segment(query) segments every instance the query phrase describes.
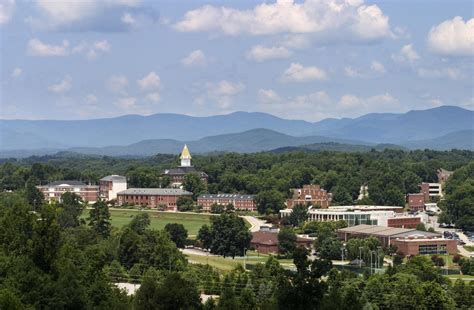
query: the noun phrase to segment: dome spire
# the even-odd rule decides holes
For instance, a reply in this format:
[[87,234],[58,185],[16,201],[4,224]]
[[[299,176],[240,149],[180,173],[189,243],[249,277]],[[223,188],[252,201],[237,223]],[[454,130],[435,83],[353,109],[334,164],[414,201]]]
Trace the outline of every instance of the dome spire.
[[191,161],[192,157],[191,156],[188,148],[186,144],[185,144],[181,153],[180,160],[181,158],[181,167],[190,167],[191,165]]

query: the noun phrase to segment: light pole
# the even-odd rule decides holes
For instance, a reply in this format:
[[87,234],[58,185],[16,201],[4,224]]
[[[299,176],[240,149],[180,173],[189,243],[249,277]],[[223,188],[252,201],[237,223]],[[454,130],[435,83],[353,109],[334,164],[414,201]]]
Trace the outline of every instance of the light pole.
[[244,270],[246,270],[246,250],[248,249],[244,248]]
[[359,265],[360,269],[361,267],[362,259],[361,261],[362,255],[361,256],[362,251],[362,247],[359,247]]

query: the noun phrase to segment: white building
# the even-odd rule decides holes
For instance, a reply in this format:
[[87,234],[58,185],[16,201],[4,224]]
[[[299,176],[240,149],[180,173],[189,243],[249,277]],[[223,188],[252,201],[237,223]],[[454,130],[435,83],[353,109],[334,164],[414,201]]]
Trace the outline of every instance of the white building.
[[100,179],[99,185],[99,197],[104,200],[109,201],[117,198],[117,193],[123,191],[127,189],[127,182],[126,177],[118,175],[110,175]]
[[[346,221],[349,227],[362,224],[383,226],[390,227],[414,228],[419,222],[427,222],[427,216],[423,214],[413,215],[399,212],[403,209],[402,207],[382,206],[338,206],[336,207],[330,207],[327,209],[315,209],[310,207],[308,210],[308,221],[316,221],[320,222],[333,221]],[[280,211],[280,215],[282,218],[290,215],[293,209],[285,209]]]

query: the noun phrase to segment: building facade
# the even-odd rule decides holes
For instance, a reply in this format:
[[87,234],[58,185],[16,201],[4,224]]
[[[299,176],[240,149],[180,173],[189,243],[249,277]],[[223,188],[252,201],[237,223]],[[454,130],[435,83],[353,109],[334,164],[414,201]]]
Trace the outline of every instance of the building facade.
[[117,175],[110,175],[103,178],[99,180],[99,197],[104,200],[109,201],[117,198],[117,193],[123,191],[127,189],[127,182],[126,177]]
[[456,240],[437,238],[439,239],[409,238],[403,238],[391,240],[391,244],[397,247],[397,253],[398,251],[406,255],[432,255],[437,254],[439,255],[450,254],[452,255],[457,254],[457,244]]
[[[357,226],[342,228],[337,231],[338,238],[346,242],[353,238],[359,238],[376,237],[380,242],[382,246],[386,248],[393,244],[394,240],[422,240],[424,241],[431,240],[425,244],[438,244],[439,241],[447,243],[451,240],[443,239],[441,234],[424,231],[419,231],[415,229],[398,228],[378,226],[362,225],[357,225]],[[403,252],[404,255],[410,255],[409,252]]]
[[228,204],[232,204],[236,210],[244,210],[255,211],[256,209],[255,195],[228,194],[202,194],[197,199],[197,204],[202,206],[203,208],[202,210],[206,212],[210,212],[211,208],[214,204],[223,206],[227,206]]
[[52,182],[46,185],[36,187],[43,193],[46,202],[60,201],[62,195],[66,192],[70,192],[74,193],[80,197],[85,202],[93,203],[97,201],[99,192],[99,186],[92,185],[88,185],[84,183],[79,181],[64,180],[60,181]]
[[[278,244],[279,246],[278,235],[278,231],[271,229],[265,229],[265,228],[260,231],[252,233],[252,238],[250,243],[250,247],[259,253],[264,254],[275,254],[279,253]],[[313,241],[312,239],[304,238],[297,236],[296,243],[296,247],[304,247],[311,250]]]
[[421,189],[421,193],[423,193],[424,197],[426,203],[430,202],[430,198],[438,198],[436,197],[442,198],[443,196],[442,189],[442,185],[439,183],[427,183],[425,182],[420,185]]
[[117,203],[119,206],[126,205],[138,205],[151,208],[157,208],[161,207],[168,211],[177,211],[177,201],[179,197],[191,197],[192,193],[181,189],[171,188],[131,188],[117,193]]
[[[322,209],[308,208],[308,221],[316,221],[320,222],[335,221],[345,221],[350,226],[354,226],[362,224],[371,225],[377,225],[389,227],[415,228],[418,223],[425,222],[424,215],[412,215],[398,212],[403,209],[403,207],[393,206],[339,206],[335,207],[330,207],[327,209]],[[290,215],[293,209],[285,209],[280,211],[280,217],[286,217]]]
[[412,211],[423,211],[425,207],[425,194],[423,193],[416,193],[414,194],[408,194],[407,197],[409,208]]
[[207,183],[208,175],[204,172],[199,170],[192,166],[191,162],[192,158],[187,145],[184,145],[183,149],[180,156],[181,164],[179,167],[165,170],[162,175],[170,178],[171,182],[171,186],[176,188],[181,186],[184,181],[186,175],[192,173],[193,173],[199,176],[201,180]]
[[287,200],[286,205],[287,203],[287,208],[292,209],[296,204],[311,205],[316,206],[317,204],[321,208],[328,208],[330,204],[331,200],[331,194],[329,193],[318,185],[314,184],[304,185],[303,188],[297,189],[293,189],[293,194],[292,198]]

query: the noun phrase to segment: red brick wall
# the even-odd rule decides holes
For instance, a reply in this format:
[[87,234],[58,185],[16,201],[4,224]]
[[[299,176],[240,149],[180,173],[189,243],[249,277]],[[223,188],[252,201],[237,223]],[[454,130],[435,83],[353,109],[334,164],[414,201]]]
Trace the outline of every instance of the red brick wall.
[[408,217],[404,218],[396,218],[388,219],[387,221],[387,225],[388,227],[405,228],[416,228],[417,225],[421,222],[421,218],[417,217]]
[[434,239],[427,241],[409,241],[402,239],[395,239],[391,240],[391,244],[397,246],[397,251],[401,252],[405,255],[419,255],[419,245],[438,245],[446,244],[446,249],[449,254],[457,254],[457,242],[454,240],[438,239]]

